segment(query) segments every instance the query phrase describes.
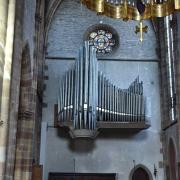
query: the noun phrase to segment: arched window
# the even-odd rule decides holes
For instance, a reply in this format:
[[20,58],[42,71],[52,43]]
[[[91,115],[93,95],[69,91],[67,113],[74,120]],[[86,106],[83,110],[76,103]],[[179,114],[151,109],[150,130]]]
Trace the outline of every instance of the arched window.
[[172,139],[170,139],[169,146],[169,160],[170,174],[170,179],[172,180],[176,180],[177,179],[176,176],[176,153],[174,144]]
[[84,36],[84,40],[88,40],[90,43],[91,46],[92,44],[95,48],[98,56],[99,55],[108,54],[112,52],[118,47],[119,43],[119,38],[118,34],[114,28],[109,25],[105,24],[95,24],[87,29]]
[[151,180],[153,179],[152,176],[151,172],[144,166],[142,165],[138,165],[134,167],[130,174],[130,180]]
[[89,36],[89,40],[91,45],[92,45],[96,48],[96,52],[99,53],[104,53],[102,54],[109,53],[111,52],[113,47],[115,44],[115,39],[114,41],[112,33],[106,30],[100,29],[99,30],[91,32]]
[[149,177],[148,173],[142,168],[140,166],[138,169],[137,168],[133,174],[132,179],[133,180],[150,180]]

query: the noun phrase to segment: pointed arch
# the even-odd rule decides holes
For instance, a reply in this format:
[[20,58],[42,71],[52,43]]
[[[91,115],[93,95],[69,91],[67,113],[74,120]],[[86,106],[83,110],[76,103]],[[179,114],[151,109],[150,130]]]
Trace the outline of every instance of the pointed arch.
[[45,41],[44,43],[46,47],[46,45],[48,36],[49,28],[51,24],[53,18],[56,11],[60,5],[64,0],[51,0],[49,3],[47,10],[45,22]]
[[20,96],[19,103],[20,101],[19,108],[19,115],[25,113],[31,112],[32,110],[31,104],[28,103],[31,103],[31,94],[30,89],[32,86],[32,78],[31,63],[30,50],[29,45],[30,44],[26,43],[23,49],[22,55],[21,66],[21,71],[20,88]]
[[137,165],[132,169],[130,173],[129,180],[136,180],[136,177],[139,177],[140,175],[144,176],[141,178],[140,176],[141,180],[153,180],[153,177],[149,169],[145,166],[141,164],[139,164]]
[[176,180],[177,178],[177,167],[176,162],[177,164],[176,151],[177,153],[176,148],[173,138],[171,138],[169,139],[168,150],[168,158],[169,168],[170,176],[170,180]]
[[32,164],[33,158],[32,154],[33,150],[33,140],[34,126],[33,111],[32,107],[34,99],[33,95],[32,78],[31,66],[30,49],[28,43],[27,43],[24,48],[22,53],[21,66],[20,88],[19,104],[18,117],[17,125],[16,144],[15,160],[14,175],[14,179],[21,179],[26,180],[30,179],[32,170]]

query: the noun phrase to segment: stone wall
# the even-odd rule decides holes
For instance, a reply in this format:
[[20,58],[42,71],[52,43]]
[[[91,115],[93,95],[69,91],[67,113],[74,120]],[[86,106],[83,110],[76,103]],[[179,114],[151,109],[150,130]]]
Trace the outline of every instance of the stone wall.
[[45,137],[47,138],[42,147],[44,147],[46,152],[44,157],[40,157],[44,159],[44,179],[47,180],[48,172],[73,172],[74,168],[73,161],[76,160],[75,171],[78,172],[112,172],[118,174],[119,179],[127,179],[133,167],[133,159],[138,164],[143,164],[153,173],[154,164],[158,165],[159,178],[163,179],[162,169],[159,166],[162,160],[162,156],[160,153],[161,146],[160,139],[160,112],[159,95],[158,64],[153,62],[143,62],[139,63],[133,62],[110,62],[112,61],[106,62],[100,61],[100,68],[107,76],[114,80],[114,83],[123,88],[126,88],[138,74],[144,83],[144,91],[147,98],[148,113],[151,124],[151,128],[138,133],[123,133],[119,131],[111,132],[101,132],[100,134],[94,142],[88,141],[75,141],[71,140],[68,133],[60,129],[53,128],[54,114],[54,106],[57,102],[57,97],[58,83],[59,79],[64,73],[75,62],[71,61],[62,61],[49,60],[45,62],[49,69],[44,74],[49,77],[45,82],[46,89],[44,92],[44,100],[43,100],[47,107],[43,107],[43,121],[47,122],[48,126],[47,132],[42,132]]
[[35,34],[35,21],[36,5],[36,0],[26,0],[24,4],[23,21],[23,44],[26,45],[24,44],[28,43],[30,48],[29,47],[30,51],[30,55],[32,63],[32,67],[33,65],[34,56],[33,58],[34,53],[35,41],[34,42]]
[[[38,51],[42,54],[42,50],[39,50],[39,44],[37,43],[39,39],[37,40],[38,33],[35,33],[35,30],[39,31],[35,23],[36,21],[36,15],[37,11],[36,7],[37,3],[41,3],[44,1],[29,0],[23,1],[19,0],[16,4],[16,15],[14,37],[14,48],[12,70],[12,75],[10,96],[11,96],[9,108],[9,120],[8,125],[9,129],[8,133],[7,152],[6,165],[5,178],[9,180],[15,179],[20,180],[23,176],[23,179],[31,179],[32,170],[32,166],[34,159],[33,152],[35,147],[34,138],[34,126],[36,110],[37,86],[37,66],[36,51]],[[24,56],[28,56],[27,64],[28,68],[33,70],[31,71],[25,72],[28,76],[22,78],[28,78],[27,81],[31,80],[30,88],[29,87],[23,92],[27,98],[29,91],[31,89],[30,95],[32,112],[31,125],[31,129],[26,128],[22,129],[23,123],[19,117],[19,112],[21,109],[19,105],[19,101],[20,93],[22,94],[20,87],[21,75],[21,67],[23,56],[23,50],[28,46],[28,53]],[[23,148],[21,146],[25,146],[27,147],[23,149],[27,152],[22,152]],[[31,136],[27,136],[28,132],[32,134]],[[26,145],[27,141],[29,141],[28,148]],[[17,142],[19,143],[19,147],[17,149]],[[21,154],[26,154],[26,158]],[[23,137],[27,140],[22,141]],[[23,156],[18,156],[19,153]],[[27,106],[22,104],[23,107]],[[26,121],[26,118],[23,119]],[[23,135],[24,132],[26,135]]]
[[[120,42],[119,49],[110,57],[116,59],[133,59],[143,59],[148,60],[148,59],[152,60],[157,59],[156,52],[156,41],[152,25],[150,21],[144,21],[144,25],[148,25],[148,33],[144,34],[145,38],[144,42],[142,44],[139,39],[140,35],[135,33],[135,27],[140,22],[131,21],[125,22],[121,20],[117,20],[109,18],[102,16],[97,16],[96,13],[89,10],[79,3],[79,0],[69,1],[71,0],[67,0],[62,3],[55,14],[54,18],[53,18],[51,23],[51,27],[49,31],[50,36],[48,36],[47,49],[47,57],[76,57],[79,48],[82,44],[84,39],[84,35],[88,28],[92,26],[101,22],[109,25],[116,29],[119,35]],[[149,43],[149,38],[151,40]]]
[[[179,122],[180,116],[179,111],[180,103],[179,105],[180,90],[179,81],[180,83],[179,74],[180,73],[179,66],[179,41],[179,23],[178,25],[179,19],[178,14],[176,14],[172,16],[172,20],[169,21],[171,25],[170,26],[171,30],[173,33],[172,46],[168,45],[167,38],[167,32],[165,24],[167,23],[167,19],[163,18],[159,20],[158,24],[159,34],[159,38],[161,57],[160,65],[161,81],[161,103],[162,109],[161,107],[162,113],[162,133],[164,161],[164,165],[166,176],[165,174],[165,179],[166,179],[170,178],[171,174],[170,170],[169,172],[170,167],[169,148],[170,148],[169,143],[172,138],[175,147],[176,155],[176,176],[178,179],[178,165],[180,155],[179,152]],[[170,86],[169,83],[168,62],[168,56],[167,51],[168,51],[172,52],[171,61],[173,61],[173,56],[175,65],[174,69],[175,85],[175,90],[176,112],[176,117],[174,121],[171,119],[170,114],[170,109],[171,107],[169,90]],[[171,38],[170,36],[170,40],[171,42]],[[171,48],[173,45],[173,49]]]
[[[142,164],[146,166],[153,175],[154,165],[158,168],[158,180],[164,180],[162,165],[163,159],[162,153],[161,136],[160,94],[159,81],[159,67],[156,52],[156,38],[150,20],[143,23],[149,27],[148,32],[145,36],[144,42],[140,44],[139,36],[134,33],[135,27],[139,23],[132,21],[125,22],[121,20],[116,20],[102,16],[98,16],[93,12],[89,11],[76,0],[75,1],[65,0],[58,8],[53,19],[48,33],[47,48],[44,72],[45,79],[44,83],[43,110],[43,123],[41,149],[41,162],[44,167],[44,176],[43,180],[48,180],[48,172],[75,172],[116,173],[119,180],[127,180],[134,165]],[[107,132],[102,132],[95,141],[85,140],[75,140],[74,142],[64,130],[53,127],[54,115],[54,106],[57,102],[57,97],[58,83],[64,72],[71,67],[74,62],[68,58],[77,58],[78,51],[83,42],[83,38],[86,31],[89,27],[100,22],[100,21],[111,26],[117,30],[120,38],[120,45],[116,52],[110,55],[102,57],[99,63],[99,68],[117,85],[122,88],[127,88],[130,83],[139,75],[144,84],[144,92],[147,99],[147,114],[151,123],[151,127],[147,130],[142,131],[138,133],[124,133],[119,131]],[[44,124],[48,126],[45,128]]]

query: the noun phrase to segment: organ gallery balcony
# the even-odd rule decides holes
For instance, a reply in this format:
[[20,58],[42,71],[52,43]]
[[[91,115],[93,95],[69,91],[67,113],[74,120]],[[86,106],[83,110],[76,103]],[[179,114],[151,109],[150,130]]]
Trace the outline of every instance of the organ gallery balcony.
[[59,127],[68,127],[70,131],[69,131],[72,138],[83,137],[87,137],[94,138],[98,134],[99,130],[104,129],[120,129],[136,131],[146,129],[150,127],[150,123],[147,121],[145,109],[146,104],[145,102],[145,98],[143,94],[143,82],[139,80],[139,76],[134,80],[127,89],[121,89],[112,83],[103,73],[98,71],[98,62],[96,56],[96,52],[94,47],[90,46],[88,42],[85,42],[85,46],[80,49],[79,57],[76,61],[74,67],[68,71],[60,81],[59,92],[58,97],[57,120]]

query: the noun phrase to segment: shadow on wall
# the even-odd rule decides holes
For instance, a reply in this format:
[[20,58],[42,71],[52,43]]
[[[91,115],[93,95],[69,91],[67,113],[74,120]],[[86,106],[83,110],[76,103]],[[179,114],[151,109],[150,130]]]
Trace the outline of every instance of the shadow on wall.
[[[94,149],[96,148],[96,142],[95,144],[96,139],[84,138],[79,138],[73,139],[70,137],[68,128],[58,128],[57,130],[57,134],[59,138],[61,138],[69,140],[69,149],[74,152],[81,153],[86,153],[90,152]],[[105,140],[106,139],[113,139],[126,140],[132,139],[136,138],[136,141],[144,141],[148,138],[148,134],[147,130],[142,131],[140,132],[134,131],[130,131],[130,132],[126,130],[126,131],[115,129],[103,129],[105,130],[101,130],[99,135],[98,135],[97,139]]]
[[92,151],[95,147],[95,141],[94,139],[86,138],[80,138],[72,139],[70,136],[68,130],[69,132],[68,128],[58,128],[57,131],[58,137],[61,138],[68,139],[69,141],[69,149],[74,152],[83,153],[87,153]]
[[[101,130],[98,138],[103,139],[123,139],[128,140],[132,139],[133,140],[136,136],[136,140],[140,140],[140,141],[145,140],[147,139],[148,135],[147,130],[140,131],[134,130],[130,129],[132,130],[124,129],[104,129],[102,130]],[[138,136],[138,139],[137,138]]]

